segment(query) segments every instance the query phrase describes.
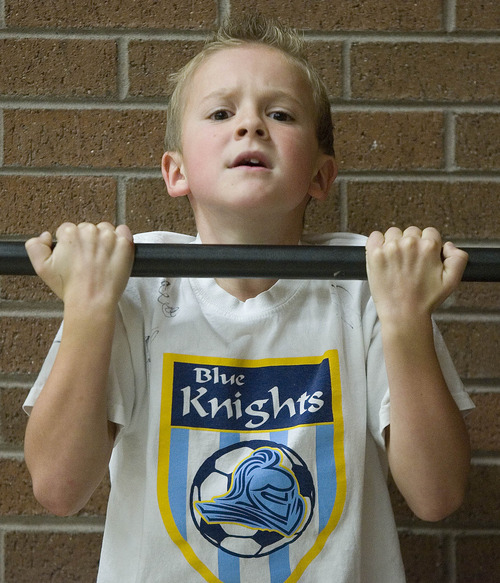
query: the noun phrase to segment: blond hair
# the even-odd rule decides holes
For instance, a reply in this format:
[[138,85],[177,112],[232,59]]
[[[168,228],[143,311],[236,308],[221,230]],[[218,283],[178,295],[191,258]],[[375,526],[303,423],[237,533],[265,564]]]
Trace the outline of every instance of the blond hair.
[[182,120],[187,89],[195,71],[209,56],[221,50],[246,44],[261,44],[275,48],[283,53],[287,59],[303,73],[311,87],[316,117],[316,134],[320,148],[326,154],[333,155],[333,130],[327,90],[319,74],[309,62],[305,53],[305,43],[301,35],[295,30],[275,21],[256,16],[237,21],[227,20],[207,41],[201,51],[176,73],[169,78],[173,88],[167,109],[167,121],[165,143],[165,150],[182,152]]

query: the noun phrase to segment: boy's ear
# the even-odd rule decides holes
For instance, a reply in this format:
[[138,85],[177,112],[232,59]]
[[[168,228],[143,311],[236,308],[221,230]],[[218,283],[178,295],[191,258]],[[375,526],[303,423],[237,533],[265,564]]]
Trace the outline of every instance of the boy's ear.
[[308,193],[313,198],[320,200],[324,200],[327,198],[330,188],[338,174],[338,168],[334,157],[330,155],[322,154],[320,158],[317,172],[311,182]]
[[178,152],[169,152],[164,153],[161,166],[162,170],[162,175],[168,190],[169,195],[173,197],[185,196],[190,193],[188,182],[184,174],[182,159],[182,155]]

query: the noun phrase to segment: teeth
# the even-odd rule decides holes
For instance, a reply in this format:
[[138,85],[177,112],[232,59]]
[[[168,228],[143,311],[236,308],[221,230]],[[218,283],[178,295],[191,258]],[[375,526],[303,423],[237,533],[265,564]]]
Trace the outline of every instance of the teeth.
[[260,160],[255,158],[250,158],[252,159],[245,160],[244,163],[245,164],[252,166],[261,166],[263,165]]
[[247,158],[243,159],[235,165],[240,166],[246,166],[244,165],[251,166],[256,166],[265,167],[265,165],[259,158],[254,157],[250,158]]

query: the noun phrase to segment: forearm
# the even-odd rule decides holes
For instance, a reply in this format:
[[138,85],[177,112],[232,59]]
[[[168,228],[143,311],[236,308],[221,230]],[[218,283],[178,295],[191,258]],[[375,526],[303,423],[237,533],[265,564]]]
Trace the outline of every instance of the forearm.
[[114,309],[102,310],[85,313],[84,309],[66,310],[61,344],[51,373],[34,407],[28,423],[25,441],[25,458],[33,480],[35,496],[50,511],[57,514],[71,514],[82,508],[105,474],[111,453],[114,439],[113,428],[108,422],[106,388],[115,318]]
[[456,509],[461,503],[466,485],[470,461],[470,449],[468,436],[463,419],[446,385],[434,347],[431,317],[415,314],[404,322],[382,321],[382,337],[391,398],[390,428],[388,438],[388,455],[391,472],[398,487],[412,509],[420,517],[427,520],[439,520]]

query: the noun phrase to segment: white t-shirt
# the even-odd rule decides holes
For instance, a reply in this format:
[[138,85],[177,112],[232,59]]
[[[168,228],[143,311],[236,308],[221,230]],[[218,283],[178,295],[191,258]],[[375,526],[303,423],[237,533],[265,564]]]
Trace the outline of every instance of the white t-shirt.
[[[150,583],[220,581],[227,583],[341,582],[397,583],[405,579],[386,481],[387,469],[383,430],[389,425],[389,397],[379,326],[366,281],[279,280],[271,289],[242,303],[209,279],[132,278],[120,303],[109,378],[109,419],[120,426],[110,465],[111,488],[98,581],[102,583]],[[460,409],[472,406],[437,331],[436,344],[444,376]],[[304,239],[303,244],[363,245],[366,239],[349,233]],[[161,232],[137,235],[136,242],[198,243],[193,237]],[[31,408],[47,377],[58,347],[57,339],[24,406]]]

